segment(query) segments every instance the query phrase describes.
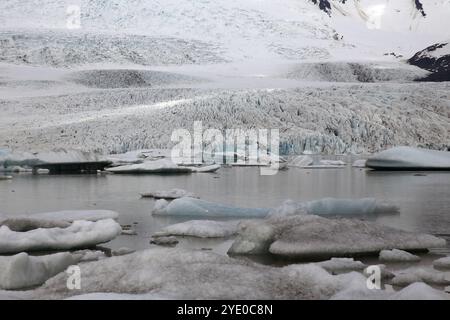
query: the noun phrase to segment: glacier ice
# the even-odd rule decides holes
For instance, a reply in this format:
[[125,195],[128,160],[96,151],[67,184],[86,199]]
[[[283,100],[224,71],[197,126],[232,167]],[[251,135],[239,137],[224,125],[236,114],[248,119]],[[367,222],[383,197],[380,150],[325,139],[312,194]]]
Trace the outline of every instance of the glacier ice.
[[446,170],[450,169],[450,152],[408,147],[402,146],[404,147],[396,147],[381,152],[369,158],[366,163],[366,166],[370,168],[382,170]]
[[421,260],[419,256],[415,255],[403,250],[393,249],[391,250],[383,250],[379,253],[379,257],[380,261],[389,262],[416,262]]
[[352,258],[332,258],[328,260],[316,263],[315,264],[321,267],[331,273],[344,273],[354,271],[360,271],[364,270],[367,266],[360,261],[356,261]]
[[80,256],[69,254],[71,253],[59,253],[43,256],[30,256],[26,253],[23,252],[13,256],[4,256],[0,257],[0,289],[9,290],[25,289],[43,284],[48,279],[65,270],[68,266],[76,264],[80,260]]
[[362,168],[366,167],[366,160],[364,159],[357,159],[359,160],[355,160],[352,164],[352,167]]
[[164,200],[159,200],[157,201],[153,210],[153,214],[158,215],[192,216],[215,217],[264,217],[269,213],[269,209],[259,208],[246,208],[230,206],[226,205],[188,197],[172,200],[170,203]]
[[229,250],[229,254],[265,254],[269,252],[275,255],[306,259],[327,258],[377,253],[383,250],[397,248],[405,250],[425,250],[432,248],[445,246],[445,240],[430,235],[403,231],[370,222],[353,219],[329,219],[312,215],[295,215],[291,216],[278,216],[273,218],[257,221],[250,221],[243,223],[234,242]]
[[180,166],[167,159],[161,159],[159,160],[151,161],[147,161],[142,163],[136,164],[125,165],[106,169],[108,172],[112,172],[118,174],[136,174],[140,173],[149,174],[149,173],[164,174],[190,173],[194,170],[188,167]]
[[107,242],[113,239],[120,234],[122,230],[119,224],[111,219],[105,219],[94,222],[78,220],[71,223],[70,227],[62,228],[39,228],[24,232],[16,232],[11,230],[6,226],[0,226],[0,253],[14,253],[26,251],[64,250],[89,247],[98,244]]
[[233,235],[237,233],[239,221],[224,221],[202,220],[193,220],[184,222],[168,226],[159,231],[152,236],[156,237],[167,236],[187,236],[205,238],[213,238],[228,237]]
[[299,168],[307,167],[313,164],[314,162],[314,161],[310,156],[304,155],[299,155],[301,156],[296,156],[296,157],[289,161],[288,166],[295,167],[301,167]]

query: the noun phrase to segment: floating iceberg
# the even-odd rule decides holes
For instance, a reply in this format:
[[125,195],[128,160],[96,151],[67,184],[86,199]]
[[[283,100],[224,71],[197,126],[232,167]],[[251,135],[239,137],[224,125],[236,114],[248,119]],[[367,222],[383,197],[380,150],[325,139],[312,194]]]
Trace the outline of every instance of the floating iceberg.
[[171,149],[143,149],[141,150],[135,150],[120,154],[112,154],[105,157],[106,160],[112,162],[113,166],[117,166],[131,164],[136,164],[141,163],[147,160],[156,160],[160,159],[169,158],[171,154]]
[[369,158],[366,163],[366,166],[373,169],[384,170],[450,170],[450,152],[408,147],[396,147],[381,152]]
[[391,250],[382,250],[379,255],[379,257],[380,261],[391,262],[416,262],[421,260],[419,256],[414,255],[406,251],[395,249]]
[[217,164],[211,164],[213,165],[209,165],[197,167],[191,167],[191,168],[193,172],[202,173],[210,173],[215,172],[221,168],[221,165]]
[[437,268],[446,269],[450,269],[450,257],[445,257],[438,259],[433,262],[433,266]]
[[16,217],[8,218],[0,217],[0,226],[6,226],[11,230],[17,232],[24,232],[40,228],[66,228],[70,226],[70,222],[59,220],[50,220],[36,219],[25,217]]
[[197,198],[194,194],[183,189],[179,189],[175,188],[167,191],[156,191],[152,192],[144,193],[141,194],[142,197],[146,197],[158,199],[176,199],[184,197],[186,197]]
[[151,244],[166,246],[173,246],[179,243],[179,240],[174,236],[153,236],[150,241]]
[[0,181],[5,180],[10,180],[14,177],[10,176],[0,175]]
[[23,252],[13,256],[0,257],[0,289],[11,290],[24,289],[40,285],[50,278],[65,270],[68,266],[76,264],[79,260],[80,256],[69,254],[71,253],[58,253],[50,255],[33,257]]
[[329,166],[345,166],[346,164],[347,163],[341,160],[320,160],[319,163],[320,165]]
[[171,161],[166,159],[159,159],[161,160],[149,161],[143,162],[143,163],[127,165],[120,166],[106,169],[108,172],[112,172],[118,174],[149,174],[153,173],[158,174],[169,174],[186,173],[190,173],[193,171],[192,168],[181,166],[179,166]]
[[265,254],[269,252],[276,255],[305,259],[319,259],[366,254],[378,253],[382,250],[397,248],[408,250],[425,250],[431,248],[446,246],[445,240],[430,235],[414,233],[398,230],[371,222],[352,219],[329,219],[312,215],[295,215],[293,216],[283,216],[257,221],[249,221],[242,223],[237,237],[229,250],[229,254]]
[[228,237],[233,235],[237,233],[239,221],[222,221],[200,220],[192,220],[185,222],[176,224],[166,227],[153,235],[154,237],[169,236],[187,236],[205,238],[213,238]]
[[110,241],[120,234],[122,230],[119,224],[111,219],[107,219],[94,222],[88,221],[74,221],[68,228],[41,228],[32,230],[25,232],[16,232],[11,230],[6,226],[0,226],[0,253],[15,253],[25,251],[33,251],[40,250],[44,251],[49,250],[66,250],[78,248],[85,248]]
[[258,208],[246,208],[230,206],[198,199],[187,197],[176,199],[170,203],[164,200],[157,200],[152,214],[161,215],[193,216],[214,217],[264,217],[269,213],[270,209]]
[[444,286],[450,284],[450,278],[448,274],[444,272],[437,271],[431,268],[417,267],[413,267],[399,272],[395,274],[395,277],[391,280],[392,285],[403,287],[411,284],[417,282],[423,282],[432,285],[440,285]]
[[370,198],[356,199],[347,199],[326,198],[322,199],[303,202],[296,202],[291,200],[287,200],[282,203],[282,205],[270,211],[270,216],[276,216],[300,214],[325,215],[364,215],[398,213],[399,208],[389,203]]

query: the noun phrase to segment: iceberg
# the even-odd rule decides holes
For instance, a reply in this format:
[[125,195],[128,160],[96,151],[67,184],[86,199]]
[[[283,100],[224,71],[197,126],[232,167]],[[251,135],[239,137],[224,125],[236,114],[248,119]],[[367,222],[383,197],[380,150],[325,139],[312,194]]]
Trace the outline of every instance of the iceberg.
[[395,273],[395,277],[391,281],[392,285],[403,287],[407,286],[416,282],[423,282],[427,284],[434,285],[440,285],[445,286],[450,284],[450,278],[448,274],[444,272],[437,271],[431,268],[419,267],[414,267]]
[[204,238],[214,238],[229,237],[234,235],[237,233],[239,221],[223,221],[201,220],[192,220],[190,221],[184,222],[168,226],[164,228],[160,231],[154,234],[153,237],[172,236],[186,236]]
[[43,256],[30,256],[26,253],[23,252],[13,256],[0,257],[0,289],[7,290],[13,290],[24,289],[43,284],[45,281],[63,271],[71,265],[77,264],[80,259],[80,256],[69,254],[71,253],[59,253]]
[[347,163],[341,160],[320,160],[319,163],[320,165],[327,166],[345,166],[346,164]]
[[281,216],[258,221],[247,221],[241,225],[237,236],[228,252],[232,254],[265,254],[270,253],[276,255],[301,259],[326,259],[336,257],[349,257],[357,255],[378,253],[382,250],[397,248],[405,250],[425,250],[432,248],[445,246],[445,240],[430,235],[403,231],[371,222],[353,219],[329,219],[312,215],[296,215],[292,216]]
[[33,214],[28,217],[35,219],[48,220],[59,220],[71,222],[78,220],[92,221],[93,222],[106,219],[110,219],[117,220],[119,216],[117,212],[109,210],[64,210],[60,211],[41,213]]
[[209,165],[197,167],[191,167],[191,168],[193,172],[202,173],[212,173],[218,171],[221,167],[221,165],[217,164],[211,164],[213,165]]
[[438,259],[433,262],[433,266],[436,268],[445,269],[450,269],[450,257],[445,257]]
[[324,215],[361,215],[384,214],[391,214],[398,213],[399,208],[394,205],[387,202],[377,200],[372,198],[354,199],[323,198],[325,199],[322,199],[303,202],[297,202],[290,200],[284,201],[281,206],[271,210],[269,216],[296,215],[301,214]]
[[185,197],[176,199],[169,203],[163,199],[156,202],[153,212],[154,215],[196,216],[211,217],[264,217],[269,213],[270,209],[258,208],[248,208],[236,207],[188,197]]
[[179,243],[179,240],[174,236],[152,236],[151,241],[150,239],[150,244],[152,244],[164,246],[173,246]]
[[380,261],[391,262],[417,262],[421,260],[419,256],[414,255],[406,251],[395,249],[391,250],[382,250],[379,255],[379,257]]
[[67,250],[79,248],[86,248],[110,241],[120,234],[122,230],[119,224],[111,219],[106,219],[94,222],[81,220],[72,222],[69,227],[63,228],[40,228],[24,232],[19,232],[13,231],[5,225],[0,227],[0,253],[13,253],[33,251],[63,250]]
[[450,295],[442,291],[435,289],[428,285],[422,282],[416,282],[391,295],[390,299],[393,300],[450,300]]
[[158,199],[176,199],[184,197],[186,197],[197,198],[194,194],[183,189],[180,189],[177,188],[166,191],[157,191],[145,193],[141,193],[141,197],[146,197]]
[[162,159],[153,161],[148,161],[141,163],[137,164],[125,165],[106,169],[107,172],[112,172],[118,174],[180,174],[189,173],[193,172],[192,168],[181,166],[179,166],[171,161],[166,159]]
[[366,163],[366,166],[373,169],[382,170],[450,170],[450,152],[408,147],[396,147],[381,152],[369,158]]

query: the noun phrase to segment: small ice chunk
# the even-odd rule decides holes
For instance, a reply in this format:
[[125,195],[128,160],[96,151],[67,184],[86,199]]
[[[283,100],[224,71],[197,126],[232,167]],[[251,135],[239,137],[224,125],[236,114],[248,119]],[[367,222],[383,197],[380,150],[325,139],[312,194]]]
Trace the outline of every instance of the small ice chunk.
[[437,268],[446,269],[450,269],[450,256],[446,256],[448,257],[445,257],[438,259],[433,262],[433,266]]
[[352,258],[333,258],[329,260],[316,263],[316,265],[317,265],[323,268],[329,272],[334,274],[337,273],[343,273],[353,271],[361,271],[365,269],[366,267],[367,266],[360,261],[356,261]]
[[184,222],[168,226],[153,235],[158,237],[163,236],[187,236],[205,238],[213,238],[228,237],[233,235],[237,233],[238,225],[239,221],[223,221],[201,220],[193,220]]
[[161,236],[157,235],[159,236],[153,236],[151,239],[150,243],[152,244],[165,246],[166,245],[171,246],[175,245],[179,243],[178,239],[174,236]]
[[152,192],[144,193],[141,194],[142,197],[148,197],[158,199],[176,199],[184,197],[186,197],[197,198],[194,194],[183,189],[182,189],[175,188],[167,191],[156,191]]
[[125,247],[121,247],[121,248],[114,250],[111,251],[112,256],[121,256],[130,254],[135,252],[135,250]]
[[352,167],[363,168],[367,167],[366,166],[366,159],[358,159],[353,162]]
[[138,174],[140,173],[145,174],[149,174],[153,173],[158,174],[169,174],[186,173],[190,173],[194,170],[188,167],[180,166],[167,159],[159,159],[161,160],[150,161],[146,161],[142,163],[136,164],[126,165],[105,169],[109,172],[112,172],[117,174],[121,173],[128,174]]
[[0,257],[0,289],[9,290],[25,289],[43,284],[48,279],[65,270],[68,266],[76,264],[78,262],[79,258],[69,253],[59,253],[43,256],[30,256],[26,253],[23,252],[13,256]]
[[414,255],[406,251],[395,249],[391,250],[382,250],[379,255],[379,257],[380,261],[391,262],[416,262],[421,260],[419,256]]
[[74,221],[68,228],[60,228],[36,229],[25,232],[16,232],[11,230],[6,226],[0,226],[0,253],[15,253],[24,251],[49,250],[65,250],[90,247],[98,244],[107,242],[113,239],[120,234],[122,230],[119,224],[111,219],[107,219],[94,222],[88,221]]
[[80,255],[81,257],[80,262],[84,262],[97,261],[101,259],[103,259],[107,257],[105,253],[105,252],[98,250],[91,250],[86,249],[82,250],[79,250],[72,252],[74,255]]
[[309,214],[320,215],[356,215],[375,214],[398,213],[398,207],[386,202],[378,201],[372,198],[354,199],[347,199],[325,198],[323,199],[310,201],[306,202],[306,209]]
[[201,173],[210,173],[215,172],[221,168],[221,165],[217,164],[211,164],[213,165],[209,165],[197,167],[192,167],[192,171],[194,172]]
[[158,215],[194,216],[213,217],[265,217],[269,213],[270,209],[258,208],[248,208],[236,207],[188,197],[185,197],[176,199],[169,203],[164,200],[158,200],[155,205],[153,212],[153,214]]
[[59,220],[71,222],[78,220],[92,221],[93,222],[105,219],[110,219],[117,220],[119,216],[117,212],[109,210],[66,210],[62,211],[50,212],[43,213],[33,214],[28,217],[35,219],[48,220]]

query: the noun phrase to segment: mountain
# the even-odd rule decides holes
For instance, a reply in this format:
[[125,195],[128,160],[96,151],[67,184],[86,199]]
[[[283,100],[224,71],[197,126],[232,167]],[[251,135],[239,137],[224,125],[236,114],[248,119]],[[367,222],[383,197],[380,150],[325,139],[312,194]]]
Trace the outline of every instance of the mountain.
[[408,61],[409,64],[414,65],[432,72],[433,73],[421,79],[423,81],[450,81],[450,42],[445,42],[432,45],[418,52],[412,57]]

